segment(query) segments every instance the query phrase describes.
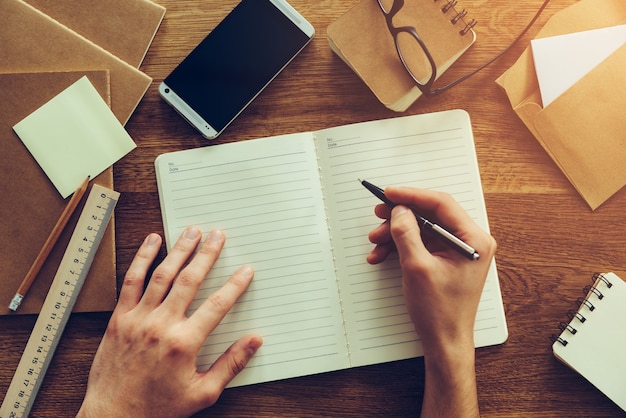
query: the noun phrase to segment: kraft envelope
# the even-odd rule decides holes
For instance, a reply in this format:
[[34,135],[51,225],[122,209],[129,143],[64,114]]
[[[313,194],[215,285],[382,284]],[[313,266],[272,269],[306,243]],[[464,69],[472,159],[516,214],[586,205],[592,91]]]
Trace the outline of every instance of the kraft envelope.
[[[515,64],[495,81],[505,90],[513,109],[592,209],[597,208],[626,184],[626,152],[625,139],[626,125],[618,111],[623,108],[626,95],[626,46],[622,46],[562,95],[544,109],[541,105],[541,98],[530,47],[526,49]],[[536,37],[541,38],[617,25],[626,23],[626,3],[622,0],[583,0],[555,14],[546,24]]]

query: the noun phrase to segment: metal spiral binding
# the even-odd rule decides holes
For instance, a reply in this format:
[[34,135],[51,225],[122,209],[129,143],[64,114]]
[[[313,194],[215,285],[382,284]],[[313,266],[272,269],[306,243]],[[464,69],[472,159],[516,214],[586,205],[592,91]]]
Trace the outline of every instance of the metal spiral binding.
[[572,326],[571,325],[570,323],[562,322],[559,324],[559,328],[562,332],[567,330],[571,334],[573,335],[577,333],[577,329]]
[[[441,7],[441,11],[445,14],[449,12],[453,12],[455,14],[450,18],[450,22],[455,25],[459,22],[463,22],[463,28],[459,32],[462,36],[468,33],[478,22],[474,19],[469,20],[471,21],[466,21],[465,18],[468,14],[467,10],[463,9],[457,12],[456,7],[459,1],[455,0],[449,0]],[[440,0],[432,0],[436,2]]]
[[602,280],[607,286],[607,288],[610,288],[614,285],[601,273],[595,273],[593,276],[594,283],[598,279]]
[[449,10],[457,5],[457,0],[450,0],[441,8],[442,12],[447,13]]
[[452,23],[455,24],[460,20],[464,18],[468,13],[466,9],[463,9],[454,16],[451,20]]
[[551,339],[552,343],[558,342],[564,346],[567,346],[568,342],[567,340],[561,338],[561,337],[554,334],[553,334],[550,339]]
[[[596,307],[589,301],[588,297],[591,292],[598,297],[598,300],[603,300],[604,295],[596,286],[597,281],[601,280],[606,284],[607,288],[611,288],[612,284],[602,273],[596,273],[592,276],[593,284],[585,286],[583,290],[586,295],[584,298],[577,299],[577,304],[580,306],[585,305],[590,311],[594,311]],[[587,318],[578,311],[569,310],[567,314],[570,322],[566,323],[562,322],[558,326],[562,333],[567,330],[572,335],[577,334],[577,329],[572,326],[571,323],[574,319],[578,319],[579,323],[584,323]],[[564,346],[568,345],[568,341],[559,335],[553,334],[549,337],[552,343],[558,342]]]
[[579,320],[582,324],[583,323],[587,320],[586,319],[579,311],[570,310],[567,314],[569,320],[571,321],[575,318]]
[[595,310],[595,306],[585,297],[586,298],[578,298],[576,302],[579,305],[585,305],[590,311],[594,311]]
[[590,293],[590,292],[594,293],[601,301],[604,297],[604,296],[595,286],[591,285],[587,285],[586,287],[585,285],[584,292],[586,293]]
[[462,30],[460,31],[461,35],[464,35],[468,33],[477,23],[478,22],[474,19],[473,18],[470,22],[466,23],[466,24]]

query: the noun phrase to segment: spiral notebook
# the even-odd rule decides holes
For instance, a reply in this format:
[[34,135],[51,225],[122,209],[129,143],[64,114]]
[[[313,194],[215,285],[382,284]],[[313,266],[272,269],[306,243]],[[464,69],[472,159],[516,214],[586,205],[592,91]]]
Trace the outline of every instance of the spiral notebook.
[[[362,0],[335,21],[329,25],[327,32],[328,41],[332,50],[362,79],[382,104],[394,111],[403,112],[421,96],[421,92],[407,73],[397,53],[394,40],[389,31],[383,14],[376,0]],[[436,64],[438,76],[445,72],[476,40],[476,35],[472,28],[476,23],[475,19],[470,19],[466,10],[459,7],[456,0],[407,0],[393,19],[395,27],[406,26],[413,26],[431,54]]]
[[626,357],[623,352],[626,347],[626,283],[614,273],[595,274],[593,284],[585,289],[588,294],[581,300],[579,309],[571,313],[569,323],[561,323],[562,333],[554,338],[553,351],[555,357],[579,373],[600,390],[626,412]]

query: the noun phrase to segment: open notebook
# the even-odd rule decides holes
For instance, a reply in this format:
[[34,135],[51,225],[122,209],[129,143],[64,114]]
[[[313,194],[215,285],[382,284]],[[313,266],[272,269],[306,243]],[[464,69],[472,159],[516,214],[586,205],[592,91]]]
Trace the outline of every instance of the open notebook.
[[[227,241],[221,256],[202,287],[191,309],[196,307],[241,265],[250,264],[255,268],[255,277],[249,289],[210,337],[198,356],[198,368],[205,369],[238,337],[253,332],[263,335],[264,344],[246,368],[230,385],[237,386],[408,358],[422,355],[421,344],[405,309],[397,257],[377,266],[368,265],[364,259],[372,247],[367,238],[367,233],[381,221],[373,215],[373,207],[380,202],[357,181],[360,176],[382,186],[400,184],[450,192],[485,230],[489,230],[469,117],[462,109],[342,126],[325,130],[232,143],[163,154],[155,161],[158,186],[167,244],[169,249],[187,225],[196,225],[206,231],[217,228],[225,231]],[[475,327],[476,346],[498,344],[507,339],[507,330],[495,262],[490,271],[481,301]]]

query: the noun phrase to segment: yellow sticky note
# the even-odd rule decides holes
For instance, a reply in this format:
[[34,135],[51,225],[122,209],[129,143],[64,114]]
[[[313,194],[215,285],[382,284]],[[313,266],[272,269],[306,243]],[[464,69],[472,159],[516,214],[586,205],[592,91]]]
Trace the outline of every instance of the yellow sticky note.
[[14,130],[52,182],[63,198],[69,196],[87,176],[95,177],[136,147],[132,139],[90,82],[86,76],[80,79],[13,127]]

